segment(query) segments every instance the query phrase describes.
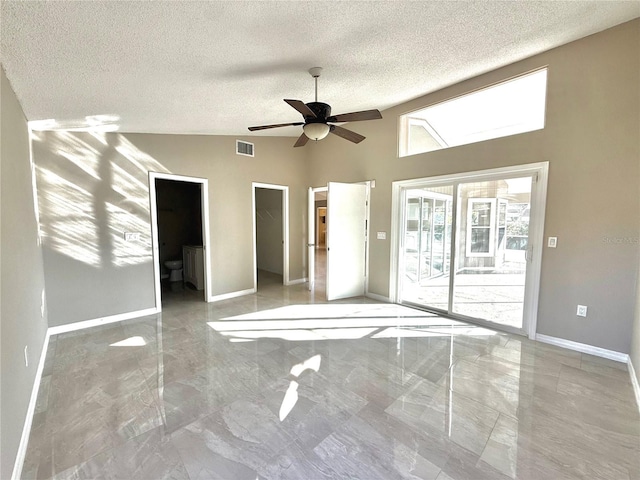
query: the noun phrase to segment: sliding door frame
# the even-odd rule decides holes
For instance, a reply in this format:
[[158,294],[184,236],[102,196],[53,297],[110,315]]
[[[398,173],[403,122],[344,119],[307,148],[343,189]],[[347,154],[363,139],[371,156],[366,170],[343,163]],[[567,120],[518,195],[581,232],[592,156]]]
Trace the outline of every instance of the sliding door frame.
[[[536,163],[491,169],[392,182],[392,220],[391,218],[389,297],[391,302],[399,304],[402,300],[401,295],[402,249],[404,245],[403,233],[405,221],[405,213],[404,202],[406,190],[421,187],[425,185],[434,186],[454,185],[451,265],[455,266],[455,256],[459,240],[456,234],[456,224],[460,206],[457,197],[457,186],[463,183],[476,182],[493,179],[497,176],[512,178],[527,176],[533,176],[531,196],[530,226],[527,258],[531,259],[526,273],[523,320],[523,329],[518,329],[456,314],[449,316],[493,328],[497,328],[514,333],[526,335],[533,339],[536,333],[542,256],[548,175],[548,162]],[[453,270],[450,270],[449,312],[452,306]]]

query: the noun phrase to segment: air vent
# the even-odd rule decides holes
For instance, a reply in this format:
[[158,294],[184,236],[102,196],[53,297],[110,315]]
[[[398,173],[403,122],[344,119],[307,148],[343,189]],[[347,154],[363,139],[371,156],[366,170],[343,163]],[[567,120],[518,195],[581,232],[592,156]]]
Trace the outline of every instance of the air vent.
[[254,144],[238,140],[236,140],[236,153],[239,155],[254,157]]

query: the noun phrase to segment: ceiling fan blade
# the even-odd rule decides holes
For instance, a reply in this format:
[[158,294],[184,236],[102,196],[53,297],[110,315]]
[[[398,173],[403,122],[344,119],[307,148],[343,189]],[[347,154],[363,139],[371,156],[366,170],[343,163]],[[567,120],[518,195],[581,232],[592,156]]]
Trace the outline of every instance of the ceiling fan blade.
[[249,131],[255,131],[268,129],[275,128],[290,126],[295,126],[304,125],[304,122],[296,122],[294,123],[278,124],[249,127],[248,128]]
[[316,118],[316,114],[303,102],[299,100],[284,99],[284,101],[295,109],[305,117],[309,117]]
[[294,147],[300,147],[305,146],[309,139],[303,132],[294,145]]
[[382,119],[382,114],[376,109],[371,110],[341,114],[327,118],[327,121],[334,122],[345,122],[360,121],[369,120]]
[[365,137],[357,133],[339,126],[332,125],[330,132],[345,139],[354,143],[359,143],[367,137]]

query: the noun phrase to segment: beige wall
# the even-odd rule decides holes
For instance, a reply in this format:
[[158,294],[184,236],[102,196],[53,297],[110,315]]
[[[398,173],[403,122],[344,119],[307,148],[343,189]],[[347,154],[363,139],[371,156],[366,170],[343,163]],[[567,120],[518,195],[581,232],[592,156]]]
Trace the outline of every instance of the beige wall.
[[[306,166],[301,149],[293,149],[291,138],[255,138],[255,158],[235,155],[235,137],[178,135],[122,134],[97,134],[65,132],[40,132],[35,135],[34,146],[42,229],[44,233],[44,267],[50,299],[50,325],[59,325],[154,307],[154,292],[149,205],[148,172],[152,171],[207,178],[209,182],[211,279],[209,295],[219,295],[253,288],[252,181],[290,186],[290,280],[305,277],[304,224],[303,219],[306,200]],[[123,242],[123,232],[140,232],[140,242]]]
[[[296,139],[271,137],[245,137],[127,134],[126,138],[173,173],[209,178],[210,225],[212,265],[212,281],[211,294],[216,295],[253,288],[253,243],[252,182],[289,186],[290,204],[290,281],[306,277],[305,235],[306,231],[306,191],[308,184],[304,149],[291,147]],[[255,143],[255,158],[235,155],[235,138]]]
[[[1,187],[0,242],[2,246],[0,262],[2,266],[0,282],[1,298],[0,329],[1,337],[0,410],[1,435],[0,444],[1,456],[0,479],[10,479],[14,464],[47,328],[46,310],[44,304],[44,279],[41,249],[38,240],[29,152],[29,135],[25,117],[3,69],[1,69],[1,122],[0,133]],[[25,367],[24,347],[28,346],[29,367]]]
[[[546,161],[550,164],[545,230],[545,236],[558,236],[558,249],[544,249],[538,323],[539,333],[626,353],[630,352],[630,338],[636,294],[635,285],[638,243],[608,243],[603,239],[637,238],[640,216],[637,199],[640,193],[640,20],[636,20],[436,92],[383,112],[383,120],[355,123],[348,127],[368,137],[362,144],[353,145],[335,136],[309,146],[312,185],[321,185],[330,180],[350,182],[376,179],[371,201],[371,231],[389,231],[391,224],[391,181]],[[397,123],[399,115],[543,66],[549,67],[546,125],[544,130],[401,158],[397,157]],[[389,292],[390,236],[385,240],[371,240],[369,291],[386,297]],[[590,313],[586,319],[575,316],[577,304],[587,304]]]

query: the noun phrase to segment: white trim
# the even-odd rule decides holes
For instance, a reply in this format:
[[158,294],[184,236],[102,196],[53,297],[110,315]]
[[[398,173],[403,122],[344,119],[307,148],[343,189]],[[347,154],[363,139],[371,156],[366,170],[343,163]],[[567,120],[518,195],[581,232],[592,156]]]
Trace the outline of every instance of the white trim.
[[151,308],[104,317],[57,326],[49,327],[48,332],[51,335],[55,335],[72,331],[84,329],[106,324],[152,315],[160,312],[160,309],[154,307]]
[[[236,139],[236,149],[235,153],[238,155],[253,157],[255,156],[255,144],[247,141],[241,140]],[[239,143],[249,144],[252,148],[251,147],[252,152],[251,154],[243,153],[240,152],[238,148],[239,144]]]
[[390,260],[389,287],[388,296],[391,303],[398,303],[399,292],[401,281],[398,276],[399,269],[400,249],[404,244],[404,239],[400,232],[401,221],[404,222],[403,213],[404,197],[402,185],[404,182],[397,181],[392,183],[391,225],[390,236]]
[[457,182],[468,183],[469,181],[478,182],[486,179],[491,180],[492,177],[503,175],[507,178],[516,178],[536,173],[536,170],[548,167],[548,162],[538,162],[534,163],[494,168],[483,170],[455,173],[430,177],[426,177],[402,180],[392,182],[392,186],[396,184],[404,188],[418,187],[428,182],[432,186],[442,186],[449,185],[453,182]]
[[50,337],[50,327],[46,333],[35,377],[31,395],[28,407],[21,437],[17,453],[11,478],[13,480],[18,480],[21,478],[29,440],[34,415],[45,361]]
[[159,260],[159,245],[157,219],[157,208],[155,179],[159,179],[192,183],[201,184],[201,205],[202,227],[202,235],[204,255],[204,284],[205,298],[207,298],[211,282],[211,276],[212,272],[211,267],[210,253],[209,202],[208,179],[204,178],[149,171],[148,173],[150,208],[153,264],[155,296],[155,304],[158,312],[162,311],[161,294],[161,280]]
[[307,282],[308,281],[308,277],[304,277],[302,278],[291,280],[286,284],[286,286],[290,286],[299,284],[303,284]]
[[369,292],[365,293],[365,297],[382,302],[387,303],[391,303],[389,297],[385,297],[385,296]]
[[639,412],[640,412],[640,386],[630,355],[627,362],[629,373],[631,377],[631,381],[635,395],[635,397]]
[[365,297],[368,293],[369,289],[369,279],[370,253],[371,235],[370,237],[371,225],[370,215],[371,207],[371,181],[361,182],[366,185],[366,203],[365,220],[366,224],[365,241],[365,282],[364,289]]
[[148,182],[150,205],[151,236],[152,244],[152,258],[154,278],[155,305],[157,309],[161,310],[161,272],[159,264],[159,245],[157,221],[157,196],[156,189],[155,174],[150,172]]
[[207,301],[211,303],[216,302],[228,299],[230,299],[242,296],[257,293],[254,288],[249,289],[217,295],[209,296]]
[[531,264],[527,270],[527,277],[525,281],[525,311],[523,312],[527,328],[526,334],[530,339],[535,338],[537,330],[537,317],[541,277],[542,254],[544,245],[544,233],[547,193],[549,162],[542,162],[529,165],[536,170],[532,180],[532,186],[530,203],[531,207],[530,215],[528,248],[531,253]]
[[208,183],[208,179],[202,179],[201,190],[201,206],[202,220],[203,240],[203,244],[205,268],[204,284],[205,300],[207,297],[211,288],[212,278],[211,256],[210,223],[209,196]]
[[535,339],[537,341],[565,348],[571,350],[596,356],[624,363],[628,363],[629,355],[623,353],[602,348],[590,345],[572,341],[556,337],[540,334],[536,334]]
[[283,239],[283,285],[289,285],[289,194],[289,186],[256,182],[252,182],[252,208],[253,230],[253,265],[254,291],[257,291],[257,234],[256,201],[256,188],[260,188],[274,190],[278,190],[282,192],[282,217],[283,229],[282,233]]
[[[315,245],[314,241],[315,235],[315,222],[312,218],[315,207],[315,193],[313,187],[308,187],[307,194],[307,235],[306,242],[307,264],[307,276],[309,282],[307,287],[308,291],[313,291],[315,286]],[[327,231],[325,226],[325,249],[327,244]]]

